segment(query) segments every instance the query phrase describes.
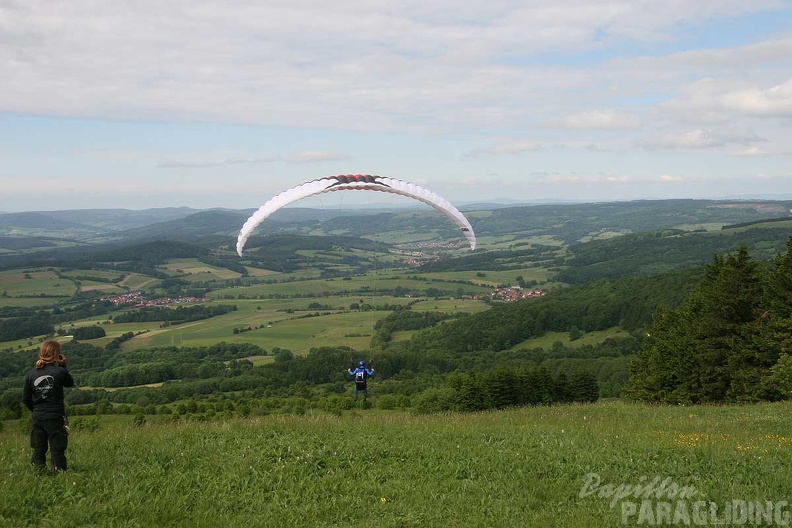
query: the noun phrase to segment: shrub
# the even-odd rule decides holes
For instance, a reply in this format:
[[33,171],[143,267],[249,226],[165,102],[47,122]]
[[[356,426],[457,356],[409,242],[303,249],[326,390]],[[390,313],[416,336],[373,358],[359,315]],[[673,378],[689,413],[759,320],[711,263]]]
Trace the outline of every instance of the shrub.
[[75,431],[95,432],[99,429],[100,425],[99,417],[95,415],[90,415],[92,416],[79,417],[72,420],[70,424],[70,428]]

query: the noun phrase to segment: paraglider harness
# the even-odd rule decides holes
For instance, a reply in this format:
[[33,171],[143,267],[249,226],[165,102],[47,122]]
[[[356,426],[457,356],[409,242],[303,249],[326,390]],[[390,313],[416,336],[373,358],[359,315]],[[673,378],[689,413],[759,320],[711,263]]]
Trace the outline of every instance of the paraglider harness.
[[353,375],[356,388],[359,390],[365,390],[367,387],[367,380],[371,377],[369,372],[373,367],[372,361],[369,361],[368,370],[365,365],[359,365],[355,368],[353,362],[354,373],[350,368],[350,373]]
[[367,377],[368,379],[367,373],[364,367],[358,367],[355,372],[354,376],[354,380],[356,385],[358,389],[365,389],[367,386]]

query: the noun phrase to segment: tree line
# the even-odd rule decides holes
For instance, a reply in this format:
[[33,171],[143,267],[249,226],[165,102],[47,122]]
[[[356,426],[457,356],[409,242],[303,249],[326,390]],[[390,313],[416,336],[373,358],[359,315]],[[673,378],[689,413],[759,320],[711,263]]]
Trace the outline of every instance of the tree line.
[[661,309],[656,312],[643,345],[632,362],[627,394],[634,399],[674,403],[774,400],[792,397],[792,236],[787,240],[786,253],[779,253],[769,265],[753,260],[745,246],[740,246],[735,253],[724,256],[715,255],[703,279],[678,307]]
[[177,306],[176,308],[162,307],[146,307],[126,312],[115,316],[114,321],[117,323],[140,322],[152,322],[163,321],[172,324],[176,324],[205,319],[221,315],[237,310],[237,305],[195,305],[191,306]]

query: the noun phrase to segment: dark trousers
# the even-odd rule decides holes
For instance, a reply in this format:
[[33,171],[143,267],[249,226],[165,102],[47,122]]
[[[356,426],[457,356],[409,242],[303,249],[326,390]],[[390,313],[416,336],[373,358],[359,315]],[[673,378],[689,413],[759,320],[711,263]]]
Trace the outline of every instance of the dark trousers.
[[354,388],[353,393],[353,397],[356,401],[357,400],[359,391],[360,392],[362,392],[364,400],[367,399],[368,392],[367,389],[367,384],[365,383],[357,383],[356,381]]
[[68,444],[68,433],[65,427],[65,422],[63,418],[53,420],[34,420],[32,424],[30,443],[33,450],[32,459],[33,465],[40,469],[44,469],[46,465],[46,454],[49,447],[52,465],[54,472],[63,471],[67,471],[67,460],[65,454]]

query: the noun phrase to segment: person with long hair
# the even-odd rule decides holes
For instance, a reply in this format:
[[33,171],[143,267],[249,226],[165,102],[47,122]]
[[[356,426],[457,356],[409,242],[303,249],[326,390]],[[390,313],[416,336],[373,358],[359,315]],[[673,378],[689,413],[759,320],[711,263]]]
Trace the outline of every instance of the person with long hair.
[[64,388],[74,386],[74,381],[66,366],[66,357],[61,354],[60,344],[53,340],[47,340],[41,345],[35,365],[26,375],[23,393],[23,402],[32,412],[30,442],[33,452],[31,462],[37,469],[44,471],[46,467],[46,455],[49,448],[53,473],[67,471],[67,460],[65,454],[68,444],[68,422],[65,409],[64,396]]

